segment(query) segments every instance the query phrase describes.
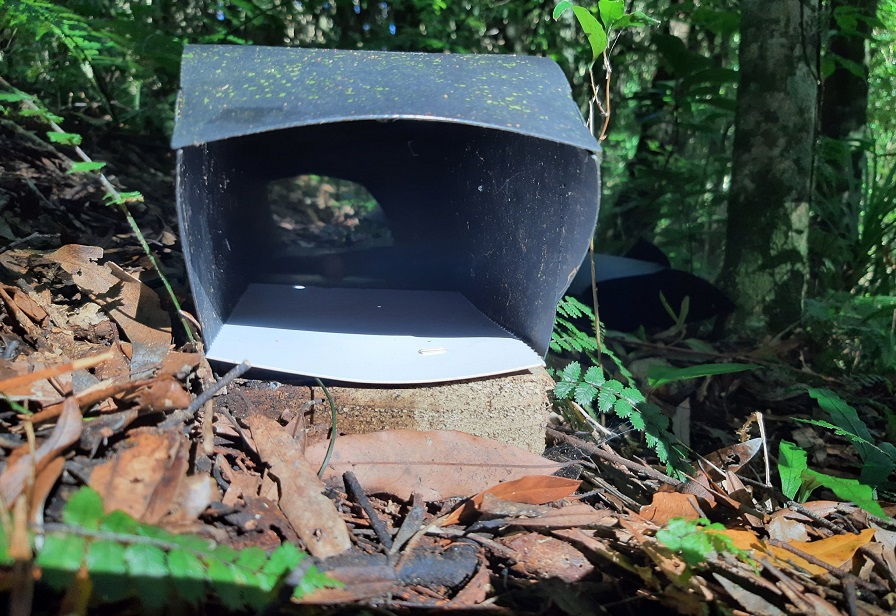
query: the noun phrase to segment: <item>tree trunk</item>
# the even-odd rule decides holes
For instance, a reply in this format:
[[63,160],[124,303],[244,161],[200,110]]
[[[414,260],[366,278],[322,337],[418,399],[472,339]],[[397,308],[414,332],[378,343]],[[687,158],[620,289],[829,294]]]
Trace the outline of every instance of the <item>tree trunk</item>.
[[[829,30],[834,33],[828,43],[827,54],[833,65],[833,71],[824,78],[822,90],[820,134],[830,140],[824,152],[816,188],[816,202],[810,239],[810,259],[813,281],[820,292],[828,289],[851,290],[865,272],[867,249],[860,240],[859,232],[862,207],[863,168],[867,144],[861,142],[867,122],[869,66],[866,57],[866,42],[872,33],[871,24],[876,15],[878,0],[831,0]],[[842,257],[830,264],[830,255]]]
[[818,85],[816,71],[818,53],[816,4],[797,0],[742,0],[740,72],[737,100],[733,162],[722,283],[738,304],[737,323],[753,330],[777,333],[800,319],[807,283],[807,242]]

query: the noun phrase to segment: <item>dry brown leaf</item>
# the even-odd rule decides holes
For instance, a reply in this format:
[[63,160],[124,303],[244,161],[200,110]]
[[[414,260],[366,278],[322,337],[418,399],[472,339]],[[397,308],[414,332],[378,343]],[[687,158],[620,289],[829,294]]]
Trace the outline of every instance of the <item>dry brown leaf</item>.
[[114,457],[93,469],[89,483],[102,497],[106,511],[121,510],[140,521],[156,523],[176,504],[176,498],[188,465],[185,455],[189,450],[189,444],[184,437],[173,431],[144,430],[133,435],[125,442],[125,448],[116,453]]
[[19,289],[13,289],[12,295],[12,299],[21,311],[27,315],[34,322],[39,325],[43,325],[48,316],[48,314],[44,308],[28,295]]
[[203,513],[210,503],[217,501],[221,498],[216,483],[210,475],[198,474],[184,477],[173,503],[161,522],[167,527],[190,527],[194,525],[198,517]]
[[32,523],[40,525],[43,521],[44,508],[46,500],[62,473],[65,463],[65,458],[61,456],[56,456],[44,466],[44,468],[37,475],[31,491],[30,513]]
[[815,594],[807,593],[802,596],[811,605],[813,616],[842,616],[843,612],[836,607],[831,603],[825,599]]
[[171,376],[164,376],[154,380],[137,390],[127,395],[125,399],[129,401],[133,400],[140,406],[141,410],[149,412],[159,412],[187,408],[193,399],[190,394],[184,390],[183,386]]
[[[80,407],[86,408],[112,397],[121,397],[149,385],[154,381],[147,379],[131,380],[116,378],[98,383],[82,391],[74,397]],[[31,421],[38,423],[50,420],[56,417],[61,410],[62,401],[46,405],[41,411],[30,417]]]
[[297,442],[277,422],[262,415],[252,415],[245,420],[251,431],[259,455],[271,468],[271,473],[279,480],[281,489],[280,508],[312,555],[322,559],[347,551],[352,545],[346,525],[330,500],[322,494],[323,487],[315,471],[299,450]]
[[583,530],[579,528],[553,530],[552,534],[577,544],[580,547],[598,555],[605,560],[612,563],[629,572],[638,575],[638,567],[629,560],[628,557],[610,547],[608,542],[594,536],[588,531]]
[[786,613],[768,601],[759,594],[749,591],[734,581],[726,577],[714,572],[712,574],[714,578],[749,614],[757,616],[785,616]]
[[520,503],[501,499],[487,492],[483,494],[482,500],[478,508],[479,513],[486,519],[517,517],[536,517],[547,514],[555,509],[547,505],[539,505]]
[[445,526],[455,524],[461,520],[473,515],[481,506],[485,494],[490,494],[503,500],[527,504],[540,505],[564,498],[574,493],[582,483],[580,481],[549,475],[532,475],[495,485],[479,493],[449,515],[441,525]]
[[[794,540],[799,541],[809,541],[809,536],[807,528],[805,523],[792,518],[792,511],[788,509],[784,509],[772,513],[770,521],[765,525],[770,538],[785,542]],[[800,517],[806,519],[805,515]]]
[[674,585],[680,588],[687,589],[691,581],[695,579],[693,571],[685,562],[685,561],[665,548],[656,543],[642,542],[640,546],[645,555],[647,555],[661,573],[665,575]]
[[71,275],[75,284],[105,309],[133,344],[144,347],[146,358],[141,363],[141,368],[152,363],[161,364],[169,348],[171,341],[170,321],[166,312],[162,310],[157,294],[137,279],[113,264],[100,265],[95,262],[103,256],[103,248],[71,244],[64,246],[52,253],[47,254],[45,258],[58,264]]
[[896,531],[881,529],[877,529],[875,536],[875,542],[880,548],[880,553],[882,558],[887,565],[891,573],[896,574]]
[[673,492],[658,492],[653,495],[652,503],[641,508],[640,513],[641,517],[658,525],[663,525],[673,518],[697,519],[707,515],[702,511],[698,498],[693,494]]
[[104,252],[102,248],[95,246],[87,246],[75,244],[68,244],[53,252],[45,255],[45,259],[58,263],[63,269],[71,275],[73,280],[78,287],[91,294],[100,295],[107,293],[119,280],[106,268],[99,265],[95,262],[103,256]]
[[33,344],[42,348],[46,346],[41,330],[17,304],[7,292],[5,288],[0,285],[0,297],[7,308],[7,313],[14,318],[16,322]]
[[[858,549],[871,541],[874,537],[876,530],[868,528],[861,531],[858,535],[850,534],[835,535],[823,539],[810,542],[796,541],[791,541],[787,544],[820,560],[834,567],[841,567],[851,560]],[[782,548],[774,546],[768,546],[769,551],[781,561],[792,563],[806,570],[815,575],[822,575],[828,573],[825,568],[815,565],[792,553]]]
[[26,483],[31,476],[32,466],[38,474],[46,464],[69,446],[78,441],[82,430],[82,418],[80,410],[74,399],[68,398],[57,423],[49,437],[39,445],[33,455],[29,453],[20,457],[14,462],[10,463],[0,476],[0,501],[8,506],[12,505],[24,488]]
[[159,372],[160,376],[164,375],[173,376],[177,378],[188,374],[197,369],[201,360],[200,353],[190,352],[170,351],[165,358]]
[[[564,466],[511,445],[455,431],[433,431],[393,430],[357,435],[338,436],[334,453],[325,473],[325,480],[340,479],[345,471],[352,470],[367,493],[386,493],[408,501],[414,492],[420,492],[427,502],[477,493],[491,485],[535,474],[550,475]],[[322,442],[309,447],[305,455],[313,466],[318,466],[324,458],[327,442]]]
[[[816,558],[834,567],[841,567],[851,560],[857,550],[871,541],[875,534],[875,529],[865,529],[857,535],[851,534],[836,535],[823,539],[810,542],[796,541],[787,542],[787,544]],[[775,557],[775,564],[781,568],[805,570],[814,575],[822,575],[829,572],[825,568],[811,563],[786,549],[768,544],[751,531],[740,529],[726,529],[718,531],[712,530],[706,532],[715,532],[731,538],[734,546],[741,549],[764,552]]]
[[725,478],[725,472],[728,471],[736,473],[745,465],[762,449],[762,438],[755,438],[748,441],[719,449],[704,456],[697,461],[700,468],[716,481],[720,481]]
[[130,374],[129,358],[124,353],[120,340],[115,339],[111,344],[110,351],[115,354],[110,360],[101,364],[94,370],[94,374],[101,382],[113,379],[122,380],[127,380]]

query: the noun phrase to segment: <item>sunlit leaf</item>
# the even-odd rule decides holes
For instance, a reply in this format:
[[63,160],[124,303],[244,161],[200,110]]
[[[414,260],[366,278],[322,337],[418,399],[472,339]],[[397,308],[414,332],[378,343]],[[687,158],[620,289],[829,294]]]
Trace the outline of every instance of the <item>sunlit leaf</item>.
[[102,499],[96,491],[88,487],[82,487],[70,497],[63,510],[62,515],[63,521],[68,524],[89,529],[99,529],[100,519],[104,513]]
[[61,145],[72,146],[79,146],[82,140],[81,134],[52,131],[48,131],[47,135],[50,141]]
[[599,22],[587,9],[578,6],[574,6],[573,11],[587,38],[592,51],[592,62],[596,61],[600,54],[606,50],[608,43],[607,33]]
[[677,368],[666,365],[651,366],[648,371],[648,382],[651,388],[655,388],[670,383],[683,380],[733,373],[761,368],[761,366],[756,364],[732,363],[709,364]]
[[553,13],[553,19],[557,20],[564,12],[573,7],[573,3],[568,0],[560,0],[555,7]]
[[613,27],[615,22],[623,16],[624,12],[624,4],[622,0],[599,0],[598,7],[601,20],[607,29]]
[[806,451],[798,447],[793,443],[786,441],[781,441],[779,448],[779,456],[778,469],[781,480],[781,485],[782,491],[788,498],[792,499],[796,498],[798,492],[803,483],[802,474],[808,467],[807,461],[808,457]]
[[84,161],[72,163],[68,173],[80,173],[94,171],[101,169],[107,164],[104,162],[98,162],[92,161],[90,162]]
[[648,15],[641,11],[633,11],[633,12],[620,16],[613,24],[614,29],[623,29],[632,27],[653,26],[658,25],[660,21]]
[[572,362],[566,366],[563,370],[561,374],[563,381],[575,382],[579,381],[581,376],[581,365],[577,362]]
[[881,517],[887,517],[886,513],[873,496],[873,488],[854,479],[830,476],[808,469],[803,474],[810,476],[819,484],[831,490],[842,500],[852,502],[871,514]]

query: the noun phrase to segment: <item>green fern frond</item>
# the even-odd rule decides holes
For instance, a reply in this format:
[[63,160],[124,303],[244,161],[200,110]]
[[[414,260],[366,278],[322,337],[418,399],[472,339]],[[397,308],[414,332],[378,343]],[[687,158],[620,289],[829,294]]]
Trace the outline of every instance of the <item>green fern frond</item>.
[[634,429],[643,433],[647,444],[667,467],[677,471],[683,467],[684,459],[681,449],[675,446],[675,438],[669,430],[669,419],[655,405],[648,403],[640,391],[615,379],[607,379],[598,366],[592,366],[583,374],[581,365],[577,362],[571,362],[560,372],[554,391],[554,397],[559,400],[572,399],[587,410],[591,405],[596,405],[597,412],[606,414],[611,413],[631,424]]
[[[160,610],[174,598],[196,606],[211,592],[230,610],[260,610],[270,603],[287,574],[296,569],[308,556],[291,544],[283,544],[269,554],[256,546],[238,550],[196,535],[177,535],[157,527],[140,523],[120,510],[105,514],[100,496],[93,489],[85,487],[74,494],[63,509],[62,524],[46,524],[35,532],[33,539],[37,546],[35,563],[41,570],[41,580],[56,590],[67,589],[73,582],[76,574],[83,569],[90,577],[95,598],[109,603],[136,596],[149,610]],[[320,588],[333,587],[339,584],[312,566],[308,566],[294,591],[294,596],[302,596]],[[9,533],[4,524],[0,524],[0,566],[12,565],[9,555]]]

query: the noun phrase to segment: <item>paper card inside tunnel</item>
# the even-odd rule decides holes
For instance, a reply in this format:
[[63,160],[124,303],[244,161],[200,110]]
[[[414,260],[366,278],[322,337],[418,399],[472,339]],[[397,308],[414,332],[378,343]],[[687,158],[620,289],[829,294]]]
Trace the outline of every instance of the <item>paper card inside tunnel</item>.
[[332,380],[377,384],[444,382],[520,371],[544,365],[541,357],[528,346],[491,321],[458,292],[324,287],[257,283],[249,285],[206,353],[210,359],[232,363],[248,360],[253,366]]

